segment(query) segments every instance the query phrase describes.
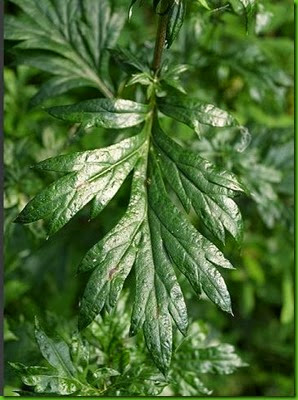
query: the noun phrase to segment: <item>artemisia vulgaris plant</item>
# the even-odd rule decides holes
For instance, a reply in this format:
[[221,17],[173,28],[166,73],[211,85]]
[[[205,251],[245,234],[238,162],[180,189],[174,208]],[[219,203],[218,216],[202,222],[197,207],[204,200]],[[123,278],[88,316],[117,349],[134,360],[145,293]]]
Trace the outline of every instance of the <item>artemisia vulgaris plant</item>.
[[[158,22],[155,45],[149,63],[128,49],[115,45],[125,21],[133,16],[136,0],[131,1],[127,16],[116,12],[108,0],[9,0],[23,10],[18,16],[6,16],[5,37],[18,43],[14,48],[17,61],[49,73],[53,76],[42,85],[30,103],[35,106],[49,98],[83,86],[98,89],[100,97],[69,105],[48,108],[47,112],[54,117],[77,125],[77,135],[83,135],[91,126],[116,130],[137,127],[137,133],[105,148],[63,154],[43,161],[32,167],[38,170],[58,172],[60,177],[30,201],[17,218],[16,222],[26,224],[41,220],[45,221],[49,237],[60,230],[86,205],[90,204],[90,219],[97,217],[114,197],[127,179],[131,177],[130,199],[125,213],[116,225],[97,243],[90,249],[79,265],[79,273],[90,272],[90,277],[79,304],[78,328],[82,331],[96,319],[103,310],[110,312],[115,307],[127,276],[132,273],[134,277],[132,291],[134,298],[129,331],[132,337],[142,330],[147,347],[156,366],[166,377],[171,365],[175,327],[185,336],[188,329],[187,305],[178,279],[183,275],[199,299],[203,294],[223,311],[232,314],[231,297],[220,270],[233,268],[220,249],[225,243],[227,234],[233,238],[237,247],[241,242],[243,227],[240,211],[234,199],[247,190],[233,173],[206,160],[175,138],[175,133],[163,128],[163,118],[170,118],[187,125],[200,135],[203,125],[238,130],[241,136],[245,130],[229,112],[190,96],[184,89],[180,81],[180,75],[187,72],[187,65],[164,62],[164,55],[178,36],[191,0],[154,0],[152,5]],[[64,389],[52,389],[58,381],[37,379],[36,376],[48,376],[46,371],[40,371],[34,375],[34,367],[14,366],[25,376],[24,381],[27,385],[37,386],[39,392],[67,394],[77,392],[94,394],[88,385],[80,382],[66,343],[57,342],[46,335],[37,322],[36,333],[42,354],[64,379]],[[126,86],[137,92],[141,87],[144,101],[121,98],[109,72],[112,64],[126,73]],[[255,1],[234,0],[229,2],[231,10],[244,16],[248,28],[255,11]],[[62,365],[57,354],[57,346],[65,352]],[[89,364],[83,353],[79,358],[83,369]],[[104,376],[117,376],[117,372],[107,370]],[[194,375],[189,375],[188,385],[196,383]],[[236,367],[242,364],[234,354]],[[208,7],[207,1],[199,0],[202,5]],[[149,7],[144,0],[140,6]],[[228,353],[234,350],[224,348]]]

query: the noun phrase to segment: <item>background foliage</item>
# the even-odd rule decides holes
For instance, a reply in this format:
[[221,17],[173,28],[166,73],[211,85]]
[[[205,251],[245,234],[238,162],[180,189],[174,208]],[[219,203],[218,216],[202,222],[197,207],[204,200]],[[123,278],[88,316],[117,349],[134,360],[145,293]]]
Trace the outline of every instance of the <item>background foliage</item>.
[[[250,132],[200,126],[199,135],[184,125],[164,117],[163,124],[177,139],[206,158],[236,173],[250,190],[252,197],[241,197],[240,206],[245,224],[243,245],[239,251],[232,241],[227,243],[226,255],[238,269],[225,275],[232,296],[234,317],[223,314],[206,300],[198,302],[188,286],[182,282],[192,322],[193,341],[184,343],[180,355],[177,349],[178,364],[184,363],[188,376],[177,376],[174,359],[171,375],[172,384],[166,384],[148,357],[142,337],[127,340],[130,298],[121,301],[119,314],[105,317],[97,328],[98,321],[92,325],[85,338],[96,357],[90,361],[90,371],[86,371],[84,356],[75,359],[78,372],[91,386],[107,395],[146,394],[185,395],[207,394],[210,387],[215,395],[293,396],[294,377],[293,282],[293,68],[293,8],[291,0],[273,1],[259,0],[256,18],[247,35],[245,18],[236,14],[230,2],[218,1],[193,1],[187,12],[186,23],[166,56],[167,63],[187,64],[179,82],[189,94],[230,111]],[[15,369],[7,363],[5,380],[7,396],[13,394],[13,390],[27,391],[15,370],[24,368],[20,364],[46,366],[34,336],[34,319],[36,315],[52,336],[55,331],[64,345],[72,351],[76,339],[73,335],[78,300],[85,285],[84,278],[75,278],[77,266],[85,252],[117,222],[127,206],[129,185],[124,186],[107,209],[90,223],[85,209],[61,231],[47,241],[43,222],[22,226],[12,223],[27,202],[52,180],[50,175],[29,168],[32,164],[65,151],[90,149],[107,146],[127,134],[92,127],[84,136],[74,136],[76,127],[52,118],[38,106],[34,106],[41,98],[36,95],[42,84],[53,77],[46,71],[41,72],[30,59],[30,66],[16,65],[12,41],[8,42],[5,73],[5,263],[5,361],[15,363]],[[141,57],[151,58],[155,29],[153,22],[155,17],[150,7],[139,7],[135,4],[130,22],[126,22],[117,43]],[[214,344],[223,352],[220,342],[233,344],[248,367],[241,368],[229,376],[218,376],[216,380],[206,372],[213,373],[218,370],[201,371],[202,365],[190,364],[189,358],[182,361],[182,356]],[[95,82],[88,87],[76,88],[45,102],[47,106],[71,103],[100,96]],[[128,76],[112,63],[108,88],[117,87],[122,97],[134,100],[132,86],[125,86]],[[129,0],[115,1],[120,16],[119,30],[125,21]],[[17,15],[20,9],[6,2],[6,13]],[[130,374],[131,385],[124,393],[123,379],[128,380]],[[242,363],[235,355],[233,362],[239,367]],[[84,350],[87,343],[79,343]],[[141,88],[137,96],[142,99]],[[27,60],[20,58],[18,64]]]

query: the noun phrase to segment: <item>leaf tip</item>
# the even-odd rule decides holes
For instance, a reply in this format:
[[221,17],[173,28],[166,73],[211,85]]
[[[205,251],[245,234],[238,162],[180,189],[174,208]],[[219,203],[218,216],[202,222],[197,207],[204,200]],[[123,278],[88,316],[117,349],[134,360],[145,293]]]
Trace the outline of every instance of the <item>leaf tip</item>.
[[23,212],[22,212],[11,222],[21,224],[29,223],[28,222],[24,216]]
[[8,364],[13,368],[17,368],[17,363],[8,361]]

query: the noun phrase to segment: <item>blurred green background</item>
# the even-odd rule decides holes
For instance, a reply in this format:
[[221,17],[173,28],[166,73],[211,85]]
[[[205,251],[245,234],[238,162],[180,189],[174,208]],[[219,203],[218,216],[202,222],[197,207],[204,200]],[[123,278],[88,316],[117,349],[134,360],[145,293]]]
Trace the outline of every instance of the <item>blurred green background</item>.
[[[189,70],[183,75],[182,83],[188,93],[232,112],[249,130],[249,134],[233,130],[204,128],[200,137],[183,125],[163,118],[163,126],[180,142],[219,165],[232,170],[242,179],[251,192],[251,196],[243,196],[239,201],[245,224],[245,235],[241,249],[236,248],[234,243],[228,242],[224,252],[237,269],[224,275],[232,297],[235,317],[227,316],[207,301],[197,301],[187,284],[183,286],[191,318],[208,322],[228,343],[232,343],[249,366],[228,377],[218,377],[212,384],[215,396],[290,396],[294,394],[294,213],[294,144],[293,133],[294,107],[293,84],[294,46],[294,12],[292,0],[260,0],[254,30],[246,34],[245,19],[230,12],[224,1],[210,0],[211,11],[203,7],[200,1],[193,1],[187,15],[187,21],[172,49],[166,52],[166,60],[189,65]],[[41,358],[33,337],[32,325],[35,315],[42,317],[47,311],[69,320],[77,314],[77,305],[84,286],[84,280],[75,276],[77,266],[85,252],[115,224],[124,211],[128,201],[129,181],[125,184],[121,191],[99,217],[89,223],[86,208],[59,233],[47,241],[42,221],[23,227],[12,222],[28,201],[52,180],[53,176],[29,169],[34,163],[65,152],[103,147],[134,133],[132,129],[119,132],[95,128],[78,140],[73,142],[74,128],[51,117],[39,107],[31,108],[29,102],[47,75],[35,69],[15,64],[10,42],[6,47],[5,88],[5,150],[4,154],[5,172],[5,360],[34,364]],[[143,57],[151,58],[155,32],[155,17],[150,7],[135,6],[131,21],[126,23],[119,43]],[[96,89],[81,89],[48,101],[46,105],[66,104],[100,96]],[[21,388],[20,380],[7,365],[5,371],[6,395],[12,395],[12,389]],[[140,87],[135,94],[131,88],[125,88],[122,94],[126,99],[142,96]],[[115,86],[126,77],[112,64]],[[120,0],[113,3],[127,11],[129,0]],[[14,7],[6,4],[6,12],[18,13]]]

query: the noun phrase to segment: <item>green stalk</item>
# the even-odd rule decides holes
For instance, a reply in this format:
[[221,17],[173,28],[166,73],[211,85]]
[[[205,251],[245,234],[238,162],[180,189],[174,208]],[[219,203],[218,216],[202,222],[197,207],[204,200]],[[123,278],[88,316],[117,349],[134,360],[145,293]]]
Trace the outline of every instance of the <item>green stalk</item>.
[[152,66],[153,72],[154,70],[155,75],[158,75],[160,67],[166,39],[166,33],[168,22],[169,15],[168,14],[167,10],[169,6],[170,2],[170,0],[162,0],[160,10],[161,10],[161,14],[159,16],[158,26],[157,31],[155,44],[154,55]]

